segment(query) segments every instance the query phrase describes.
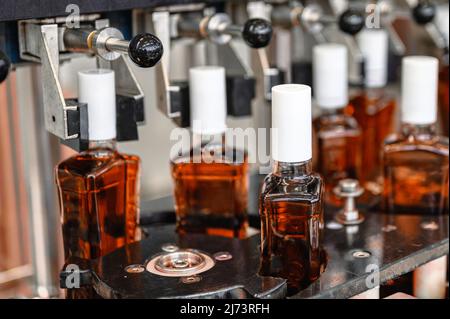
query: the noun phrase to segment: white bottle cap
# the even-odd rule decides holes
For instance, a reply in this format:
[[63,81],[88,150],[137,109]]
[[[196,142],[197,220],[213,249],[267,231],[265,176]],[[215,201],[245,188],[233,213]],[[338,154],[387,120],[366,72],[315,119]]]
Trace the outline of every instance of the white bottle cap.
[[211,66],[203,66],[201,67],[195,67],[190,69],[190,81],[189,85],[190,89],[191,126],[194,133],[199,134],[213,135],[225,132],[227,127],[226,124],[227,109],[226,102],[226,83],[225,70],[223,67]]
[[274,161],[293,163],[302,162],[312,159],[312,125],[311,102],[311,88],[305,85],[289,84],[272,87],[272,157]]
[[116,105],[115,80],[114,71],[106,69],[95,69],[93,70],[78,72],[78,102],[87,104],[88,112],[89,140],[98,140],[96,141],[116,139]]
[[365,60],[365,86],[369,88],[376,88],[383,87],[387,84],[388,50],[388,34],[386,30],[382,29],[367,29],[360,32],[357,36],[358,45]]
[[437,96],[438,74],[439,63],[437,58],[425,56],[411,56],[403,58],[402,69],[402,122],[406,123],[424,125],[436,123],[437,118]]
[[342,108],[348,104],[348,70],[347,49],[344,45],[338,44],[322,44],[314,47],[313,52],[313,72],[314,94],[317,105],[322,108],[331,109]]

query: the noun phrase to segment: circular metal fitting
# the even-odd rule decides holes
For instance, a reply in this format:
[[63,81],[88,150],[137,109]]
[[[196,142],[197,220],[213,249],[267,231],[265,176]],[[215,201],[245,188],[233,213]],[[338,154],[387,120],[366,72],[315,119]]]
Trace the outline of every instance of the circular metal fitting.
[[362,259],[370,257],[372,254],[370,252],[366,251],[354,251],[352,255],[355,258]]
[[336,220],[340,223],[344,225],[356,225],[361,224],[365,220],[363,215],[359,213],[356,207],[355,202],[355,198],[358,197],[364,193],[364,188],[360,186],[358,180],[350,179],[342,179],[339,183],[333,190],[337,197],[346,199],[345,200],[344,208],[336,216]]
[[124,36],[119,30],[115,28],[108,27],[95,31],[92,36],[92,41],[90,42],[95,53],[105,60],[108,61],[114,61],[120,57],[121,53],[113,51],[107,49],[106,43],[109,39],[113,38],[117,40],[124,40]]
[[160,276],[169,277],[183,277],[194,276],[211,269],[215,264],[214,260],[211,257],[204,253],[194,250],[186,249],[188,250],[180,250],[173,252],[168,252],[157,255],[147,263],[147,271]]
[[310,4],[302,9],[300,17],[301,24],[303,24],[309,32],[314,33],[316,33],[321,32],[324,26],[321,20],[323,16],[323,12],[320,6],[314,4]]
[[202,277],[198,275],[193,275],[195,276],[182,277],[180,280],[181,283],[186,284],[192,284],[200,282],[202,279]]
[[179,250],[179,247],[174,244],[168,243],[163,245],[162,245],[161,249],[163,250],[161,251],[168,252],[174,252]]
[[227,29],[226,28],[232,24],[232,22],[230,18],[227,14],[221,13],[212,15],[207,21],[206,28],[206,33],[211,41],[217,44],[221,45],[229,43],[232,39],[232,35],[223,32]]
[[219,252],[213,255],[214,259],[218,261],[225,261],[230,260],[232,259],[232,255],[228,252]]
[[133,264],[135,265],[130,265],[125,268],[125,271],[128,273],[141,273],[145,271],[145,267],[143,265],[137,264]]

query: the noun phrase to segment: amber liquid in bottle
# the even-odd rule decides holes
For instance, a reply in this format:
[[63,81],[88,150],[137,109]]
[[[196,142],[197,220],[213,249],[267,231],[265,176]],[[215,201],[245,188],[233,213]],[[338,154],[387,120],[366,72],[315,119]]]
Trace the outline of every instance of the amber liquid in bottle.
[[328,204],[335,205],[340,205],[341,201],[334,194],[333,190],[341,180],[346,178],[359,179],[361,175],[361,156],[362,152],[361,139],[361,130],[356,120],[352,117],[344,114],[344,109],[336,110],[324,110],[321,116],[315,119],[313,123],[314,127],[316,151],[317,157],[317,170],[323,177],[325,182],[326,194],[325,199]]
[[[139,213],[139,172],[140,162],[139,157],[121,154],[115,150],[115,143],[111,141],[91,143],[90,149],[64,161],[56,167],[56,180],[58,188],[61,213],[65,258],[69,262],[72,257],[87,259],[94,259],[107,254],[123,246],[139,239],[138,223]],[[84,288],[69,290],[68,297],[75,298],[93,297],[91,293]]]
[[367,89],[352,99],[349,105],[346,109],[346,113],[354,117],[361,128],[362,134],[362,167],[364,168],[360,177],[360,181],[365,184],[366,189],[371,190],[379,196],[381,192],[382,180],[381,150],[384,142],[387,136],[394,132],[394,118],[396,105],[396,101],[394,97],[384,93],[383,89]]
[[203,143],[201,147],[192,148],[189,153],[172,160],[171,165],[174,188],[177,219],[177,230],[180,234],[193,233],[198,233],[217,236],[242,238],[246,238],[248,221],[247,214],[248,178],[247,174],[248,168],[247,153],[225,147],[223,143]]
[[320,176],[312,173],[312,165],[309,161],[302,163],[276,163],[273,173],[268,175],[265,179],[259,201],[261,222],[261,262],[260,275],[265,276],[273,276],[287,279],[288,295],[293,295],[309,285],[319,277],[325,266],[325,255],[321,246],[323,227],[323,211],[321,198],[323,193],[323,183]]
[[446,65],[441,68],[439,75],[439,84],[438,88],[439,100],[440,116],[442,128],[444,135],[448,137],[449,135],[449,67],[450,66]]
[[387,213],[408,214],[437,214],[448,213],[449,171],[449,145],[448,138],[441,137],[435,134],[435,129],[433,125],[425,125],[421,126],[404,124],[401,134],[393,135],[388,138],[384,147],[384,207]]

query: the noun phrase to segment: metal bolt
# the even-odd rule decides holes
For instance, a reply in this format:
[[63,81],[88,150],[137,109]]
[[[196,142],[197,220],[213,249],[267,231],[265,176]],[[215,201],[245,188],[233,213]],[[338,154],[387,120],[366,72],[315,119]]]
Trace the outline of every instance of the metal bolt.
[[136,264],[134,265],[130,265],[125,268],[125,271],[128,273],[141,273],[145,271],[145,267],[142,265]]
[[363,258],[367,258],[371,256],[371,253],[367,251],[354,251],[356,252],[352,252],[354,253],[352,254],[354,258],[363,259]]
[[179,247],[174,244],[169,243],[167,244],[162,245],[161,249],[163,250],[161,251],[168,252],[175,252],[179,250]]
[[361,223],[364,221],[364,217],[360,214],[356,207],[355,200],[358,197],[363,194],[364,190],[359,184],[358,180],[350,179],[344,179],[339,182],[338,186],[334,188],[334,192],[338,197],[345,198],[345,202],[343,210],[337,214],[336,219],[338,222],[344,225],[356,225]]
[[219,252],[215,254],[214,255],[215,260],[220,261],[225,261],[230,260],[232,259],[232,255],[228,252]]
[[202,280],[202,277],[198,275],[194,275],[194,276],[183,277],[180,279],[181,283],[187,284],[191,284],[199,282]]

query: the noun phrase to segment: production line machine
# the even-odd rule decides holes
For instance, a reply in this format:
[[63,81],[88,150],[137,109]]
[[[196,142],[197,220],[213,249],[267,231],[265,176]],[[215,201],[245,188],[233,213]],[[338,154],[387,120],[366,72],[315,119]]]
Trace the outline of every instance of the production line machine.
[[[104,0],[76,0],[76,17],[66,1],[40,0],[40,6],[27,6],[27,1],[4,0],[0,6],[0,104],[0,116],[8,119],[11,128],[0,120],[0,134],[4,135],[0,159],[13,158],[14,166],[0,165],[0,173],[14,168],[18,171],[8,181],[13,188],[26,193],[23,198],[17,195],[14,203],[0,205],[0,223],[7,219],[2,214],[14,214],[16,221],[11,225],[28,236],[0,234],[0,247],[7,246],[8,241],[21,242],[23,253],[13,265],[0,265],[0,288],[16,297],[62,297],[61,290],[71,290],[75,271],[81,288],[93,290],[100,298],[262,298],[378,298],[385,295],[396,279],[448,254],[448,211],[442,215],[391,215],[383,213],[378,202],[371,206],[358,205],[358,199],[363,193],[360,180],[343,180],[334,191],[341,200],[337,206],[326,205],[324,210],[323,239],[324,252],[321,256],[320,277],[295,293],[289,290],[287,278],[261,275],[260,239],[261,221],[258,215],[258,196],[262,180],[258,165],[251,167],[248,189],[248,230],[244,238],[229,238],[204,234],[181,234],[175,230],[176,218],[173,195],[140,199],[139,240],[94,259],[62,258],[59,214],[54,186],[54,167],[61,159],[60,143],[79,153],[89,148],[88,105],[68,94],[63,79],[63,67],[84,59],[95,60],[96,68],[115,71],[116,140],[146,150],[147,139],[170,140],[155,130],[151,136],[142,133],[143,127],[161,123],[171,128],[190,128],[192,109],[187,69],[199,66],[222,66],[226,71],[226,114],[236,125],[270,128],[271,116],[272,87],[287,83],[313,85],[312,47],[318,44],[342,43],[349,51],[349,83],[360,87],[364,81],[364,59],[355,37],[364,29],[371,14],[380,11],[380,24],[389,31],[389,79],[396,90],[401,56],[412,54],[421,41],[448,60],[448,30],[444,31],[437,17],[438,8],[446,3],[423,1],[335,1],[147,0],[111,2]],[[32,89],[19,81],[19,71],[32,69]],[[409,28],[419,28],[426,39],[404,34]],[[151,156],[167,158],[166,148],[150,151]],[[10,249],[0,249],[0,259],[9,257]],[[409,19],[408,28],[398,22],[397,16]],[[379,279],[372,285],[366,284],[375,272]],[[20,94],[33,95],[30,100],[20,101]],[[153,164],[143,162],[144,170],[153,170]],[[18,204],[24,197],[27,204],[25,208]],[[31,100],[33,105],[16,107]],[[5,211],[13,207],[17,212]]]

